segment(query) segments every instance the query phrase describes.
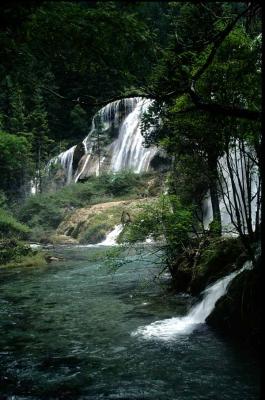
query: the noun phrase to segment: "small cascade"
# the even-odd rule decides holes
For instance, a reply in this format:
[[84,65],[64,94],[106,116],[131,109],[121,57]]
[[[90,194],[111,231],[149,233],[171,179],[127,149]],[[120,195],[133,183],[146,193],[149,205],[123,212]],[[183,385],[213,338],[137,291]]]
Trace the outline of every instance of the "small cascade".
[[66,172],[66,180],[67,184],[71,182],[73,173],[73,156],[76,146],[76,145],[66,151],[60,154],[58,157],[63,167]]
[[[30,182],[30,194],[32,195],[36,195],[39,191],[39,183],[37,177],[34,177]],[[37,175],[39,172],[40,171],[37,171]]]
[[151,339],[153,338],[163,340],[169,340],[174,338],[178,335],[184,335],[189,334],[194,331],[199,324],[203,324],[213,310],[218,299],[222,297],[226,293],[229,283],[240,273],[244,270],[253,268],[251,262],[247,261],[242,268],[238,271],[233,272],[227,276],[208,286],[204,291],[202,301],[194,305],[186,316],[182,317],[176,317],[155,322],[147,326],[139,327],[136,331],[132,333],[132,336],[141,336],[146,339]]
[[120,233],[122,232],[123,226],[122,224],[117,224],[112,231],[108,233],[105,240],[98,244],[98,245],[109,246],[113,246],[117,244],[116,241]]

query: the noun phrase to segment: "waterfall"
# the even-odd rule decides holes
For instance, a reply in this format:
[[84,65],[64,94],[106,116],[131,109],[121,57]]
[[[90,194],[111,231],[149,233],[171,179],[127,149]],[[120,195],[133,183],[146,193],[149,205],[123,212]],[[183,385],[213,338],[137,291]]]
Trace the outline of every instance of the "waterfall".
[[[37,177],[34,177],[30,182],[30,194],[32,195],[36,195],[39,191],[39,183]],[[36,175],[39,174],[39,170],[37,170],[36,173]]]
[[67,184],[71,182],[73,173],[73,157],[76,146],[74,146],[72,147],[66,151],[60,154],[58,157],[63,167],[66,172],[66,180]]
[[122,231],[123,227],[122,224],[117,224],[112,231],[108,233],[105,240],[98,244],[99,245],[108,246],[112,246],[117,244],[116,241],[119,235]]
[[136,331],[132,333],[132,336],[141,336],[146,339],[151,339],[153,338],[163,340],[169,340],[174,338],[179,335],[188,334],[193,332],[199,324],[203,324],[213,310],[218,299],[222,297],[226,293],[229,283],[241,272],[246,269],[252,269],[252,264],[248,260],[240,270],[231,273],[227,276],[208,286],[203,293],[203,299],[192,307],[187,315],[182,317],[176,317],[155,322],[143,327],[139,327]]
[[[220,209],[223,234],[238,234],[232,223],[232,219],[236,220],[236,213],[235,215],[236,206],[239,208],[240,220],[243,232],[247,233],[247,220],[251,221],[253,231],[255,231],[256,223],[259,218],[256,214],[258,201],[260,194],[260,181],[255,153],[252,149],[247,146],[244,142],[237,140],[230,144],[229,154],[225,153],[218,161],[218,171],[220,178],[219,184],[223,187],[219,194],[219,205]],[[209,225],[213,218],[212,208],[209,190],[202,204],[203,214],[203,221],[205,229],[208,229]]]
[[119,131],[119,138],[114,142],[113,151],[111,162],[111,170],[115,172],[124,169],[130,169],[137,173],[143,172],[148,170],[150,162],[157,150],[153,147],[148,149],[143,146],[144,139],[141,134],[140,126],[142,114],[147,111],[148,107],[152,104],[151,100],[137,98],[136,105],[132,111],[125,119],[122,124]]
[[[74,146],[50,160],[47,166],[48,172],[52,165],[59,163],[65,172],[67,185],[72,181],[76,182],[80,179],[92,175],[99,175],[101,166],[104,171],[109,171],[116,172],[125,169],[129,169],[136,173],[146,172],[149,168],[151,160],[157,152],[157,147],[144,148],[144,139],[141,134],[140,126],[143,113],[147,111],[148,107],[152,104],[152,100],[136,97],[134,98],[128,98],[112,102],[103,107],[96,113],[92,119],[91,127],[89,132],[82,142],[85,153],[79,162],[78,167],[73,177],[73,157],[76,146]],[[102,147],[100,156],[98,153],[98,141]],[[107,142],[104,145],[103,141]]]
[[[86,154],[80,170],[75,177],[76,183],[80,177],[89,174],[99,175],[99,163],[103,164],[106,158],[110,158],[110,164],[107,171],[117,172],[125,169],[129,169],[136,173],[145,172],[149,169],[150,162],[158,150],[154,147],[147,148],[143,147],[144,139],[141,134],[140,126],[143,113],[147,111],[148,107],[152,104],[151,100],[137,97],[120,100],[110,103],[98,111],[98,112],[93,118],[90,132],[83,142]],[[101,133],[105,133],[113,129],[118,131],[118,136],[105,150],[106,155],[102,156],[100,160],[95,155],[96,134],[99,128]]]
[[61,165],[64,171],[66,180],[66,184],[68,184],[72,181],[73,175],[73,160],[74,152],[76,148],[76,145],[69,149],[63,152],[62,152],[57,156],[51,159],[47,165],[46,169],[49,171],[47,172],[49,172],[52,165],[59,164]]

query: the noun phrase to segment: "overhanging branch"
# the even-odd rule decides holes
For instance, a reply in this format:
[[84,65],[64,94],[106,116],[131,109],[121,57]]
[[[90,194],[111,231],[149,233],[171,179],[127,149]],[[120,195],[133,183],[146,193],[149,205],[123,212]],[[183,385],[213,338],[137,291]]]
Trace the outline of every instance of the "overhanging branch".
[[218,115],[223,115],[223,116],[239,118],[255,121],[261,120],[262,114],[260,111],[256,111],[238,107],[228,106],[223,105],[216,103],[211,103],[205,102],[196,94],[194,90],[190,90],[189,93],[192,100],[198,110],[203,110],[210,113]]
[[228,36],[235,26],[239,20],[240,19],[250,11],[253,7],[255,8],[258,6],[253,6],[252,2],[248,7],[235,18],[231,23],[226,26],[224,30],[219,33],[213,43],[213,47],[210,53],[205,62],[197,71],[192,78],[192,84],[193,88],[195,86],[195,82],[200,78],[210,65],[212,63],[216,53],[218,49],[227,36]]
[[217,103],[213,103],[205,102],[196,92],[196,83],[212,63],[218,49],[221,45],[225,39],[233,29],[239,20],[250,11],[254,12],[260,8],[260,4],[254,4],[252,3],[242,12],[229,24],[228,24],[224,30],[220,32],[213,43],[213,47],[210,53],[205,62],[197,71],[192,77],[189,92],[191,99],[198,109],[206,111],[212,113],[231,117],[242,118],[255,121],[261,119],[262,113],[258,111],[250,110],[242,108],[230,106],[225,106]]
[[216,35],[213,42],[213,47],[205,62],[192,77],[190,87],[183,90],[183,93],[180,93],[179,88],[168,93],[155,93],[147,88],[143,91],[141,88],[104,100],[98,100],[94,97],[88,95],[74,99],[69,98],[60,94],[52,89],[43,86],[42,88],[62,100],[73,103],[80,104],[86,107],[102,107],[112,102],[131,97],[139,97],[151,99],[162,102],[177,98],[177,97],[188,93],[195,107],[192,107],[179,111],[178,114],[184,114],[191,111],[202,110],[213,114],[245,119],[255,121],[260,120],[262,115],[261,111],[256,111],[233,106],[214,103],[204,101],[196,92],[196,83],[212,63],[218,49],[240,19],[250,11],[254,12],[260,8],[260,3],[249,3],[251,4],[230,23],[225,28],[225,29]]

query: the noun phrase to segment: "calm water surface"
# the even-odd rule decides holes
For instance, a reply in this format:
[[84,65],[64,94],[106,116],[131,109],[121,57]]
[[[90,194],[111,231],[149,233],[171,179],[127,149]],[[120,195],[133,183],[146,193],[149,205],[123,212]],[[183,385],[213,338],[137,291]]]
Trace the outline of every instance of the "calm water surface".
[[96,255],[105,249],[60,247],[56,251],[64,256],[64,260],[41,268],[30,268],[0,269],[0,399],[16,400],[57,399],[93,399],[214,400],[255,400],[259,398],[259,373],[255,360],[241,349],[218,335],[206,325],[202,325],[190,335],[178,337],[171,341],[149,340],[131,335],[138,327],[162,319],[186,314],[192,299],[179,295],[170,295],[165,292],[165,287],[154,282],[157,266],[135,260],[122,268],[114,275],[110,273],[100,260],[96,261]]

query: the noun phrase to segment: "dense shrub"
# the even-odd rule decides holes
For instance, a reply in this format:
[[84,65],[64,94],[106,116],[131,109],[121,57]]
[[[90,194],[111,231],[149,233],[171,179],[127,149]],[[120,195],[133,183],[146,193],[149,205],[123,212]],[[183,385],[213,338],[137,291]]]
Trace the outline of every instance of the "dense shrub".
[[104,189],[106,193],[115,196],[119,196],[127,194],[138,188],[138,189],[142,188],[143,184],[143,179],[141,175],[138,175],[130,171],[123,171],[113,174],[106,174],[101,176],[95,183],[95,188],[100,189]]
[[0,209],[3,208],[1,209],[6,209],[7,207],[7,199],[6,194],[2,191],[0,191]]
[[0,164],[1,174],[0,189],[1,189],[10,196],[11,195],[17,194],[19,188],[22,182],[26,172],[30,167],[30,144],[27,138],[23,136],[19,136],[1,131],[0,134]]
[[0,265],[3,265],[10,262],[11,261],[20,261],[22,257],[28,256],[31,252],[31,248],[28,246],[26,246],[18,241],[14,239],[5,239],[0,242]]
[[27,238],[30,232],[30,229],[26,225],[19,222],[7,211],[0,208],[0,234],[2,238],[10,238],[14,237],[21,238]]
[[190,234],[192,230],[192,214],[191,210],[183,206],[176,196],[163,195],[151,204],[141,206],[141,210],[138,214],[133,223],[127,226],[126,233],[124,237],[124,241],[132,242],[142,241],[149,237],[156,239],[165,239],[169,251],[173,253],[184,246],[190,239]]
[[29,198],[21,208],[18,215],[19,219],[23,222],[27,222],[30,227],[40,226],[40,225],[44,228],[56,228],[60,222],[62,218],[63,214],[63,210],[59,207],[56,201],[52,197],[37,195]]

